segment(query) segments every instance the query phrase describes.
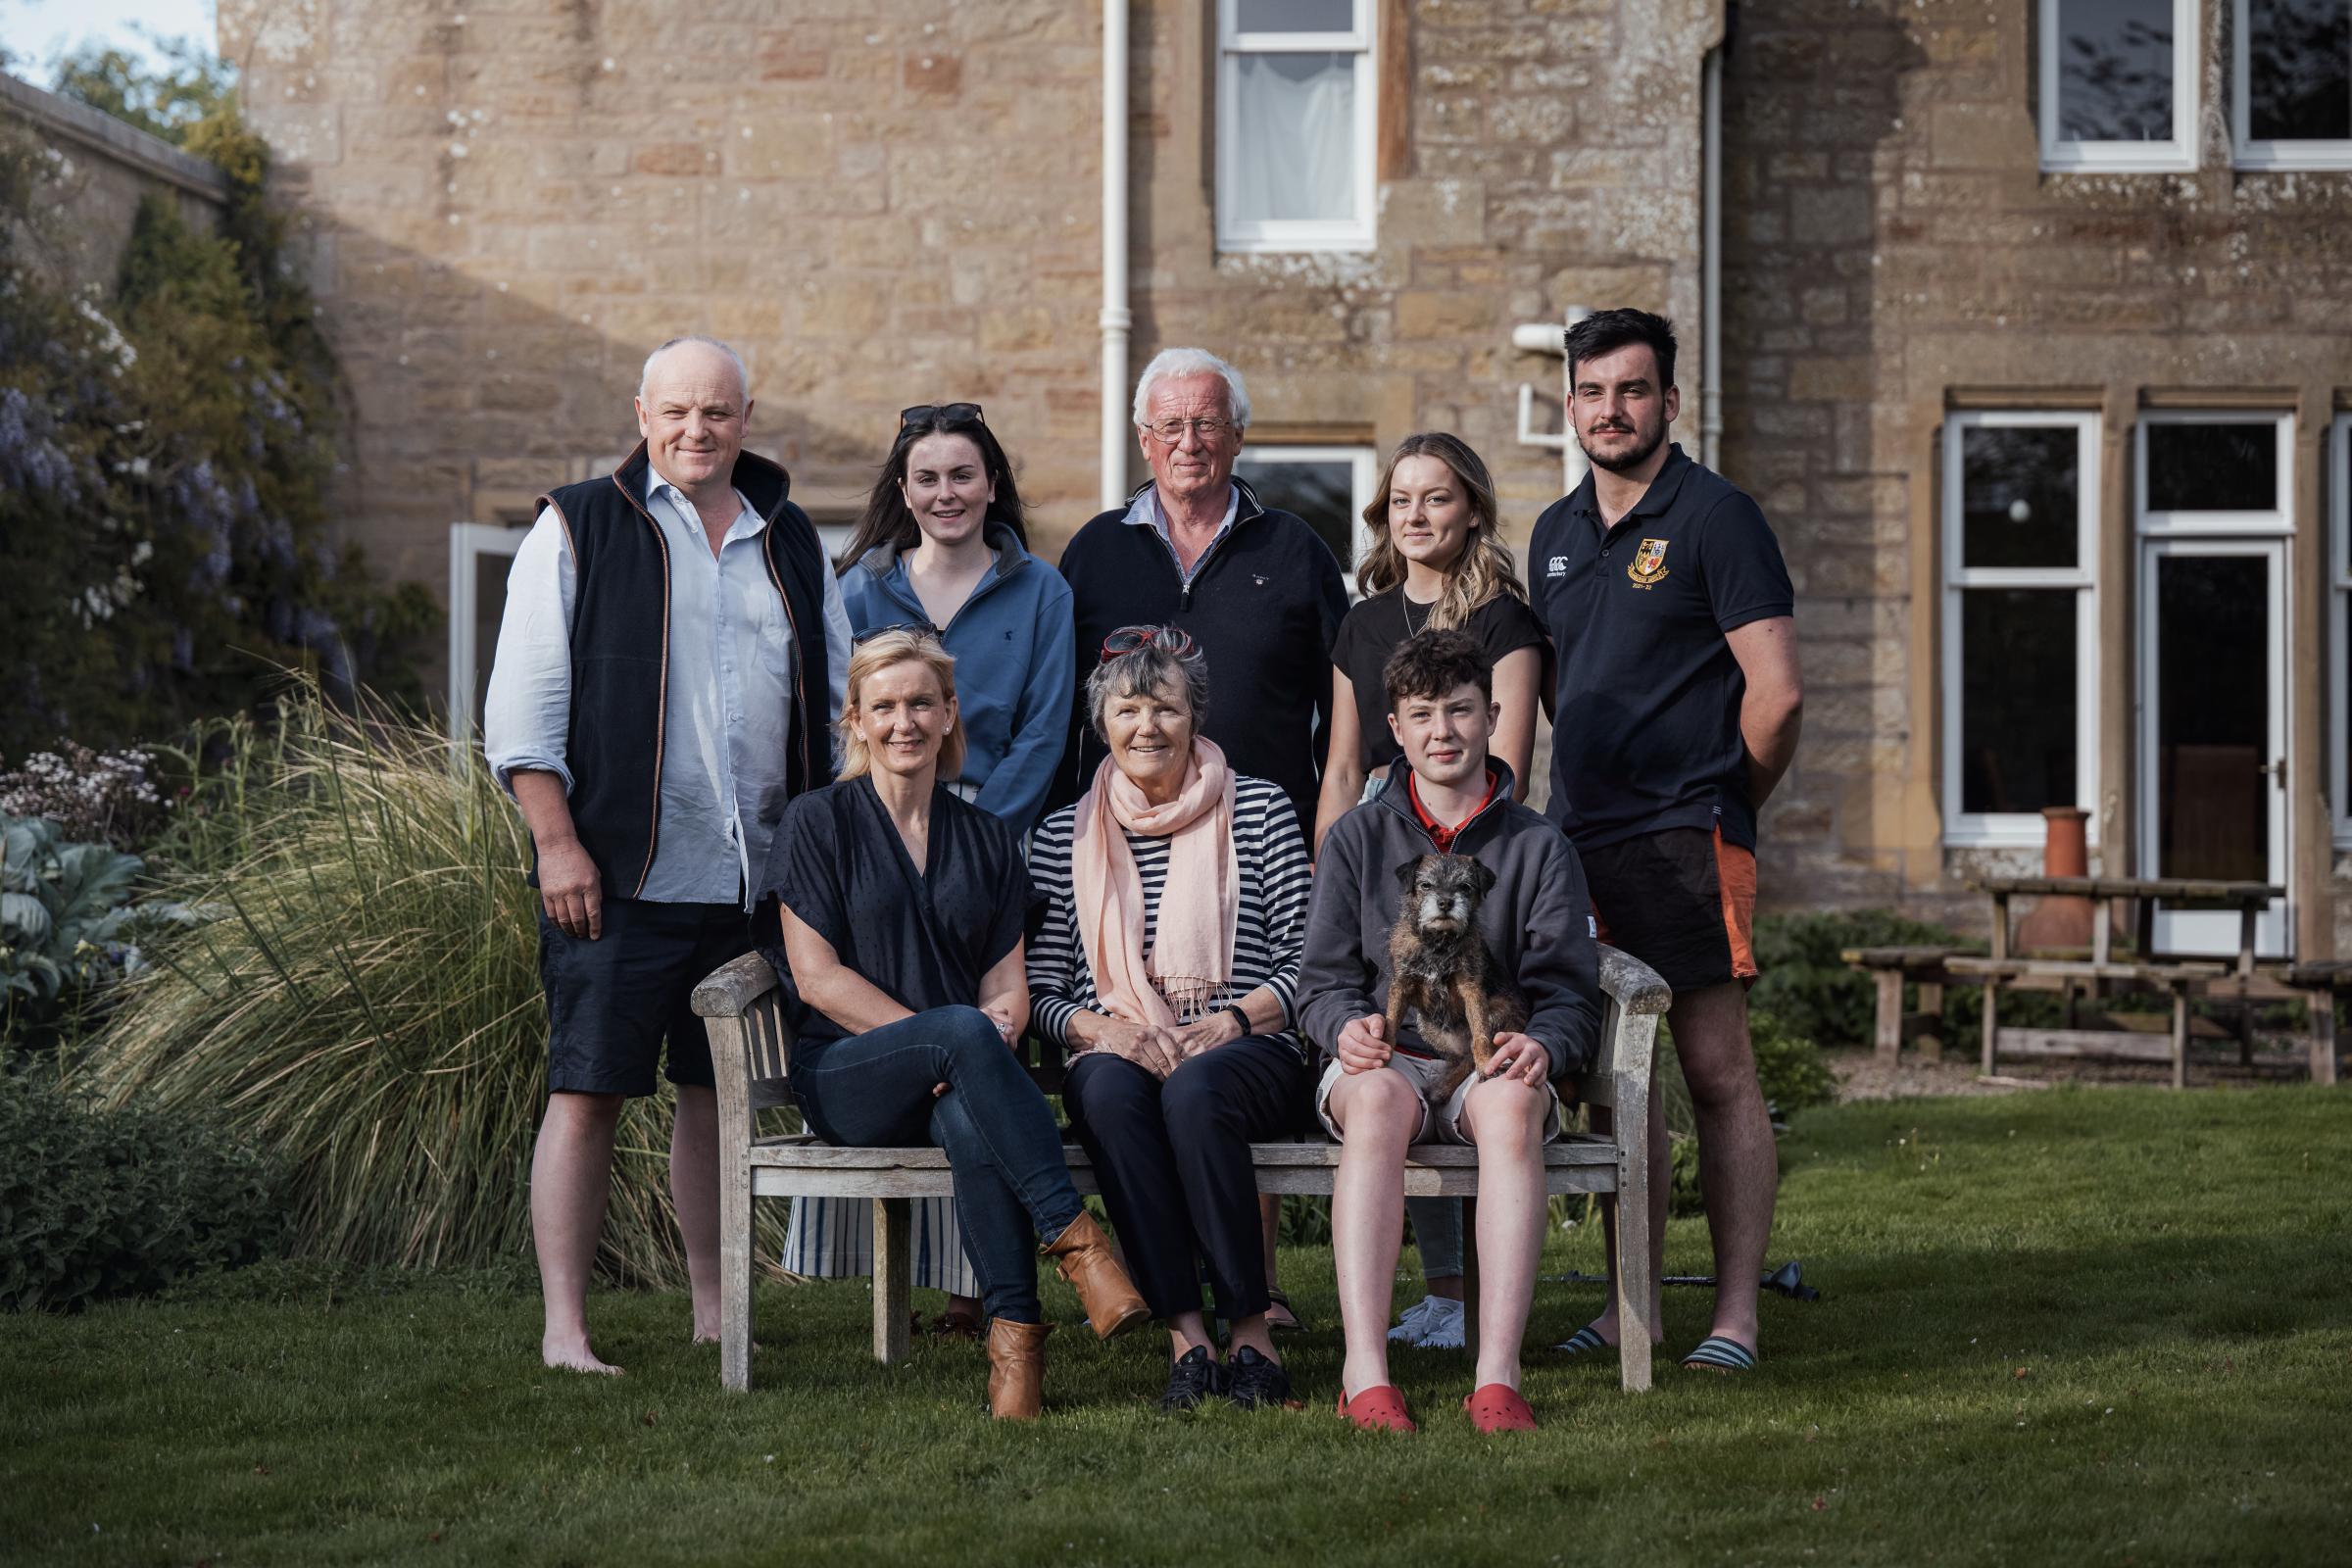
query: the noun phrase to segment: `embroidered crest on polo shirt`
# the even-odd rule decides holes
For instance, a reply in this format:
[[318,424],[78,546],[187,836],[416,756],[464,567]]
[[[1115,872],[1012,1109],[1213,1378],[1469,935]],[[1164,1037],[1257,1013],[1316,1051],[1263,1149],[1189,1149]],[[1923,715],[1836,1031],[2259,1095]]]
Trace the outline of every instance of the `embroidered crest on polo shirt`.
[[1644,538],[1628,569],[1628,577],[1639,587],[1649,588],[1669,574],[1663,564],[1669,541],[1658,538]]
[[1555,555],[1548,558],[1546,572],[1547,578],[1555,578],[1565,576],[1568,570],[1567,557],[1560,555]]

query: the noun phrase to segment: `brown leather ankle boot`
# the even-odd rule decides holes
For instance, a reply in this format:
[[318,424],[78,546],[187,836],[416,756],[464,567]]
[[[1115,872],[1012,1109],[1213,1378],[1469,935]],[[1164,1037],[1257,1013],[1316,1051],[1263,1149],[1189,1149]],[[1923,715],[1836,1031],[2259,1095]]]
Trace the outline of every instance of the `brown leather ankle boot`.
[[1072,1285],[1098,1338],[1104,1341],[1148,1319],[1151,1311],[1112,1253],[1108,1241],[1090,1214],[1083,1210],[1060,1235],[1043,1248],[1045,1253],[1056,1258],[1060,1275]]
[[998,1419],[1031,1420],[1038,1417],[1042,1409],[1043,1346],[1052,1324],[1024,1324],[997,1317],[991,1320],[986,1343],[989,1363],[988,1392],[992,1415]]

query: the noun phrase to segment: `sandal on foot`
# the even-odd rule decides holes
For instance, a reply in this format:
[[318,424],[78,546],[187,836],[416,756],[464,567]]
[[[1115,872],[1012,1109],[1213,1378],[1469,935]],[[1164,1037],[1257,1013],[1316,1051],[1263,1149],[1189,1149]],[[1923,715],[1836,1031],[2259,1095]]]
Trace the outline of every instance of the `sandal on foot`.
[[1738,1342],[1722,1336],[1709,1336],[1680,1362],[1683,1367],[1726,1374],[1746,1372],[1754,1369],[1758,1361],[1757,1353]]
[[1602,1337],[1594,1327],[1589,1324],[1580,1328],[1567,1340],[1552,1347],[1554,1351],[1572,1359],[1597,1350],[1613,1350],[1617,1348]]
[[1269,1331],[1288,1332],[1299,1330],[1302,1325],[1286,1294],[1281,1290],[1268,1289],[1269,1305],[1266,1313]]
[[1364,1390],[1350,1399],[1344,1396],[1336,1408],[1336,1413],[1352,1422],[1359,1430],[1412,1433],[1418,1430],[1411,1418],[1401,1391],[1393,1385],[1379,1385]]
[[1506,1385],[1495,1383],[1480,1387],[1464,1399],[1463,1404],[1477,1430],[1484,1434],[1537,1430],[1538,1425],[1532,1408],[1518,1391]]

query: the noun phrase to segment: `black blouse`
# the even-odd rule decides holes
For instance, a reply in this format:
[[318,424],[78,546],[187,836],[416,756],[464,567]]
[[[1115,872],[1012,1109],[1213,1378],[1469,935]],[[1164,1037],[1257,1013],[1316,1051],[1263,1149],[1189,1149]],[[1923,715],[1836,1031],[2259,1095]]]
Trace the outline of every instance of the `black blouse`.
[[[795,799],[781,819],[769,854],[763,888],[833,947],[841,963],[915,1013],[946,1005],[977,1005],[981,979],[1042,919],[1043,904],[1029,880],[1014,831],[998,818],[938,786],[931,797],[927,866],[918,872],[868,777],[861,776]],[[771,932],[760,948],[784,983],[786,1018],[800,1039],[812,1042],[842,1038],[849,1032],[798,997],[779,938]]]

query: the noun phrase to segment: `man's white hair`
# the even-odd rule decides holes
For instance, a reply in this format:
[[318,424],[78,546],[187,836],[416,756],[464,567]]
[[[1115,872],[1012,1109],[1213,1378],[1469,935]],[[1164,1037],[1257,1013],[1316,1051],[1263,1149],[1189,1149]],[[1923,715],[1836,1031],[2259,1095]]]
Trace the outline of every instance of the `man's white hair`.
[[1227,416],[1239,427],[1249,426],[1251,405],[1241,373],[1229,363],[1201,348],[1178,347],[1162,350],[1146,367],[1136,386],[1132,419],[1139,428],[1148,424],[1148,403],[1154,383],[1164,377],[1214,373],[1225,382]]
[[671,351],[686,345],[702,345],[717,350],[733,365],[738,377],[739,386],[748,402],[748,373],[741,356],[728,344],[711,336],[701,334],[688,334],[669,339],[659,346],[648,356],[642,367],[637,398],[644,399],[656,362]]

